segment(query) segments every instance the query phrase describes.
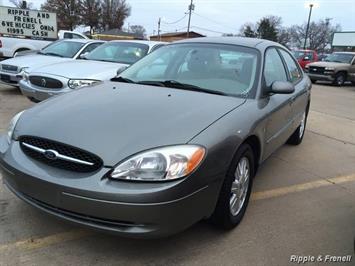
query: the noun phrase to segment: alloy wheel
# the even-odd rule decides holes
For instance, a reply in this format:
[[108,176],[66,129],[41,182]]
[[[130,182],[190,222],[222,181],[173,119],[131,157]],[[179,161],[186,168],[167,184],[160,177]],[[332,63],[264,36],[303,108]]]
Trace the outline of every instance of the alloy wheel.
[[300,124],[299,133],[299,138],[301,139],[303,136],[305,129],[305,123],[306,117],[306,113],[304,112],[302,116],[302,119]]
[[249,185],[250,175],[250,163],[248,158],[246,157],[242,157],[238,163],[234,176],[234,180],[233,180],[231,188],[230,205],[230,211],[233,216],[236,216],[241,210],[244,204],[247,194]]

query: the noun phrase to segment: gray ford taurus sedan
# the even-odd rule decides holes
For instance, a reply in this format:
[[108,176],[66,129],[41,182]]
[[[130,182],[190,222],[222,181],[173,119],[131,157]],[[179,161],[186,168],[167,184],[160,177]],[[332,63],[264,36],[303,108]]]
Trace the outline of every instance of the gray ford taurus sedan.
[[311,82],[303,73],[296,61],[284,47],[270,41],[247,38],[198,38],[174,43],[157,50],[130,67],[110,82],[77,90],[41,103],[15,116],[11,122],[7,134],[0,138],[0,164],[4,182],[11,191],[28,203],[48,213],[76,223],[131,237],[160,237],[179,232],[199,221],[208,218],[216,224],[227,229],[233,228],[241,221],[247,207],[254,177],[259,165],[274,151],[286,142],[297,146],[303,139],[310,101]]

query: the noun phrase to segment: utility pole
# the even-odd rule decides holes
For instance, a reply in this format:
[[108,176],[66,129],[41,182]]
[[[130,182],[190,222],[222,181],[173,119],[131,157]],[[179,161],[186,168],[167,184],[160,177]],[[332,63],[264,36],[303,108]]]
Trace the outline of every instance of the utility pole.
[[306,31],[304,43],[304,45],[303,49],[306,49],[306,45],[308,36],[309,29],[311,16],[312,12],[312,7],[313,9],[314,4],[309,4],[310,9],[309,14],[307,26]]
[[188,5],[189,15],[188,21],[187,34],[187,38],[189,38],[190,26],[192,12],[194,9],[194,7],[193,0],[191,0],[191,2],[189,6]]
[[158,25],[158,38],[160,42],[161,40],[161,36],[160,32],[161,32],[160,28],[161,24],[161,19],[159,16]]

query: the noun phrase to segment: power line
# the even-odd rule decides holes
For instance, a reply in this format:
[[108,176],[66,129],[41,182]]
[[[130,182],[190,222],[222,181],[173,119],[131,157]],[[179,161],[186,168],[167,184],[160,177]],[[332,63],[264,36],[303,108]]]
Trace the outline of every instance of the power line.
[[161,23],[166,24],[175,24],[183,20],[187,15],[186,13],[183,17],[173,22],[167,22],[161,21]]
[[226,32],[222,32],[209,29],[197,26],[192,26],[192,28],[196,28],[202,30],[211,32],[215,33],[224,34],[228,34]]
[[201,15],[195,12],[193,12],[196,16],[197,14],[197,16],[210,21],[218,25],[225,27],[227,27],[236,31],[238,31],[236,28],[226,25],[214,20],[207,17]]

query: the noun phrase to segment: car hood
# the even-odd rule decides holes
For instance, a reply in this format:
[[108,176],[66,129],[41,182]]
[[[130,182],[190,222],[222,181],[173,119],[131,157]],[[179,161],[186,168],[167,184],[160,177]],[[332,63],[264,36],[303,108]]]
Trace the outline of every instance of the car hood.
[[26,71],[30,71],[36,68],[44,66],[47,66],[55,63],[62,62],[72,61],[74,59],[70,58],[64,58],[53,56],[49,56],[37,54],[32,54],[34,55],[28,55],[16,57],[2,61],[1,60],[0,64],[6,64],[16,66],[20,68],[26,67],[30,68]]
[[127,66],[127,64],[123,64],[117,63],[107,62],[88,60],[74,60],[76,61],[65,62],[61,63],[53,64],[49,66],[44,66],[40,68],[34,69],[31,74],[47,74],[61,76],[67,78],[75,79],[92,78],[96,78],[102,80],[108,76],[107,80],[108,79],[113,78],[116,74],[118,69],[123,66]]
[[320,67],[348,67],[350,64],[334,62],[318,61],[320,62],[314,62],[307,65],[311,67],[313,66]]
[[244,103],[246,99],[209,94],[198,92],[160,87],[110,82],[106,82],[99,85],[76,90],[58,97],[45,101],[27,110],[21,117],[14,132],[15,136],[28,135],[41,137],[65,143],[91,152],[101,157],[106,166],[113,166],[127,157],[138,152],[152,148],[161,146],[187,143],[191,139],[228,112]]

